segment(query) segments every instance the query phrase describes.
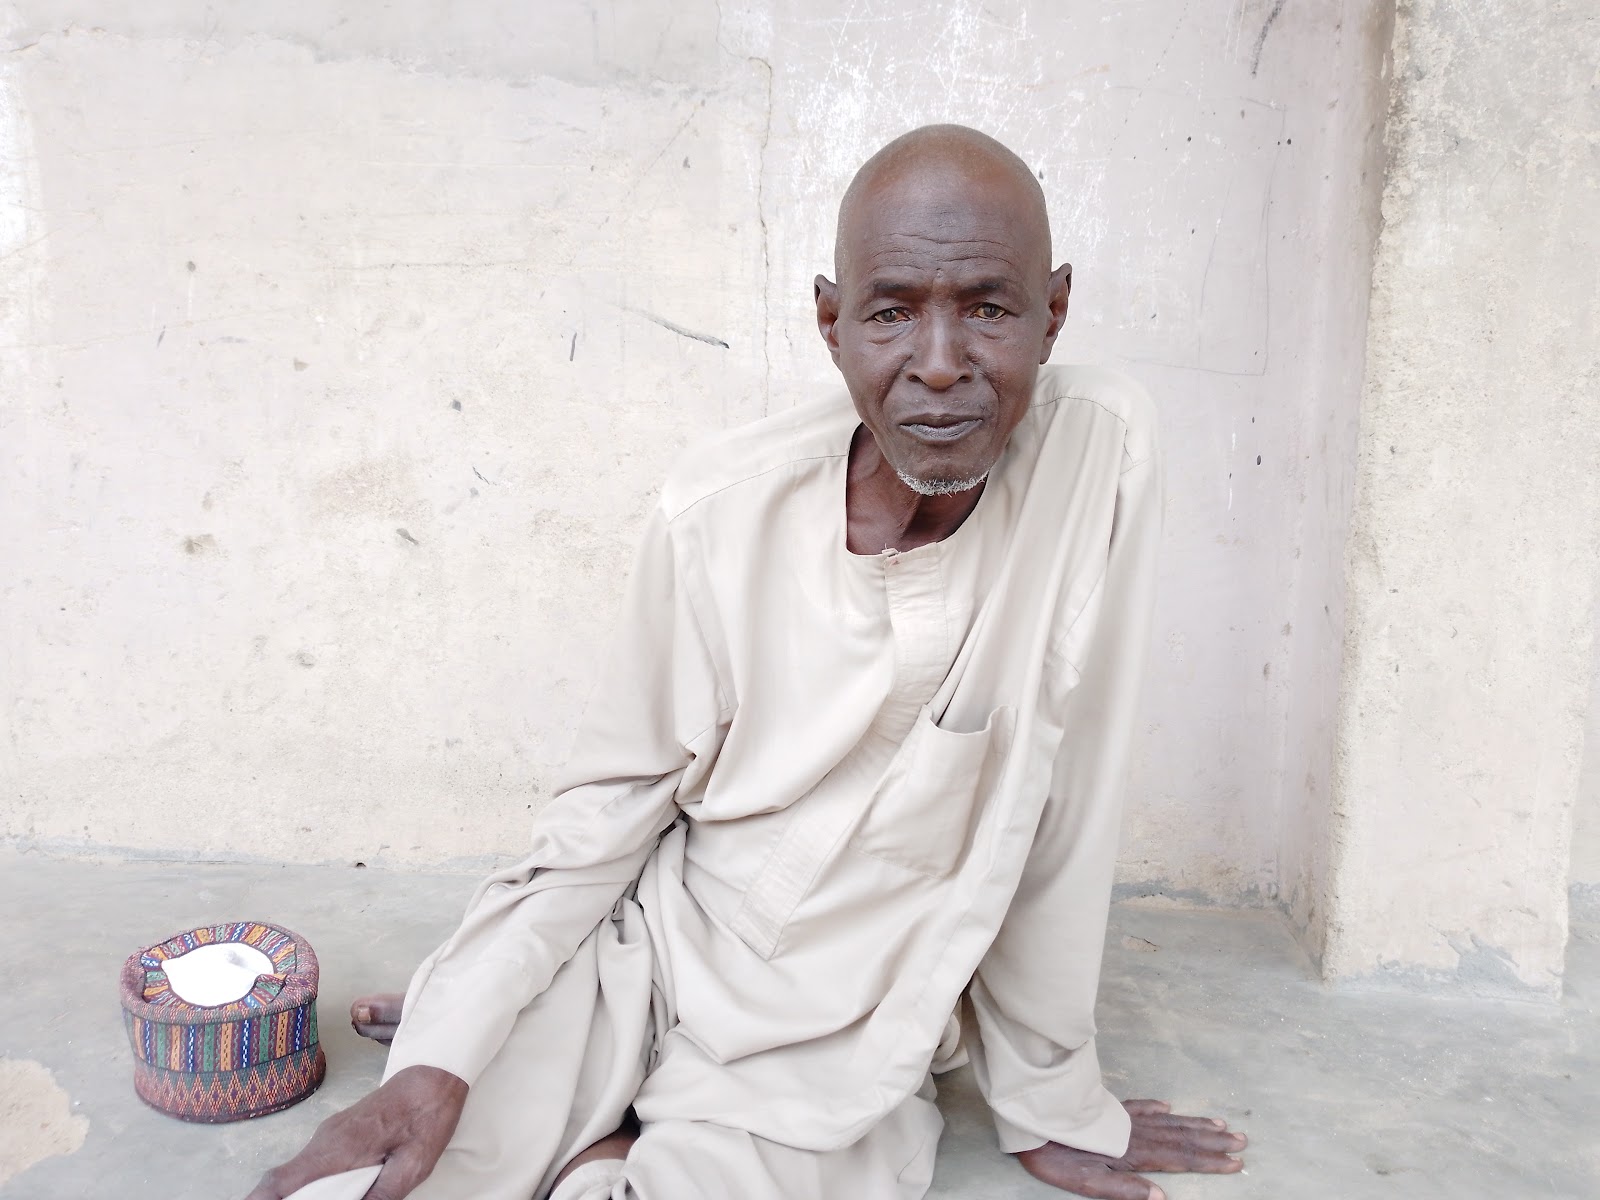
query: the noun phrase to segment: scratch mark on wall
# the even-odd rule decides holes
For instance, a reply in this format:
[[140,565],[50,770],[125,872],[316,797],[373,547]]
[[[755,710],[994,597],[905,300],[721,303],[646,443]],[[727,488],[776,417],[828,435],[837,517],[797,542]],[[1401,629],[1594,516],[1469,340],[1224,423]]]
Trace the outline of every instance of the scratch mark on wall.
[[1284,7],[1286,0],[1276,0],[1261,29],[1257,36],[1253,51],[1250,76],[1255,77],[1258,72],[1266,41],[1275,22]]
[[0,256],[0,262],[6,261],[43,242],[51,236],[54,230],[46,232],[31,240],[13,248]]
[[644,169],[637,175],[628,189],[624,199],[631,198],[637,191],[641,183],[654,169],[667,152],[687,130],[694,119],[703,109],[707,102],[707,97],[702,97],[695,104]]
[[[26,341],[0,344],[0,351],[27,349],[49,350],[56,352],[72,352],[119,341],[149,336],[147,327],[71,342]],[[239,322],[260,317],[267,317],[290,313],[303,313],[301,306],[283,306],[278,308],[230,312],[211,317],[177,322],[176,327],[184,329],[199,329],[225,322]]]
[[712,335],[691,330],[672,321],[643,309],[629,307],[625,310],[640,316],[657,325],[683,337],[729,350],[729,343]]
[[1149,77],[1153,79],[1157,77],[1175,42],[1189,14],[1189,6],[1186,2],[1183,8],[1173,25],[1172,31],[1149,73]]

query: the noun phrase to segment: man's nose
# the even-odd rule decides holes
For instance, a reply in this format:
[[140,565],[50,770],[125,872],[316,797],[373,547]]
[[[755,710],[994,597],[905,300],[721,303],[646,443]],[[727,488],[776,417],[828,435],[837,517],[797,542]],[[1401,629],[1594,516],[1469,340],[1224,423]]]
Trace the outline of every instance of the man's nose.
[[945,317],[941,313],[924,317],[919,323],[913,353],[907,372],[910,379],[937,391],[943,391],[971,379],[971,369],[958,317]]

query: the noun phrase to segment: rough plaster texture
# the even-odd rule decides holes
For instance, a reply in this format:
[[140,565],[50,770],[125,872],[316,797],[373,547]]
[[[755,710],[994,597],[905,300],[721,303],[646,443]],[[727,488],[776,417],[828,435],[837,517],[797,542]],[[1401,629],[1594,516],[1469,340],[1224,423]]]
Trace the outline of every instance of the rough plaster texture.
[[[8,832],[43,841],[245,856],[431,861],[514,852],[566,741],[631,554],[633,532],[670,457],[692,434],[761,414],[759,145],[766,71],[719,48],[714,6],[493,6],[399,5],[377,28],[323,14],[320,6],[50,4],[25,5],[7,75],[12,97],[8,181],[25,205],[9,240],[19,301],[8,309],[5,453],[6,539]],[[675,332],[661,321],[722,336],[727,348]]]
[[1600,920],[1600,586],[1596,586],[1597,608],[1591,619],[1593,642],[1593,667],[1584,742],[1584,754],[1574,815],[1569,891],[1574,915],[1593,921]]
[[1165,587],[1125,840],[1124,888],[1235,902],[1284,897],[1308,921],[1320,880],[1342,611],[1340,550],[1351,493],[1387,26],[1381,2],[914,3],[891,12],[847,0],[392,4],[380,16],[301,1],[269,5],[24,0],[14,6],[3,66],[6,293],[0,437],[3,834],[26,844],[228,857],[433,863],[515,853],[579,714],[645,506],[669,460],[689,438],[798,401],[832,380],[807,306],[812,275],[830,264],[833,204],[857,161],[887,138],[920,121],[957,119],[992,130],[1037,166],[1056,215],[1058,255],[1077,265],[1073,323],[1056,356],[1122,363],[1157,395],[1171,457]]
[[1384,973],[1498,989],[1556,990],[1567,936],[1567,867],[1586,703],[1591,689],[1594,587],[1600,563],[1600,353],[1591,334],[1600,322],[1600,172],[1592,137],[1599,124],[1592,52],[1600,21],[1590,4],[1542,5],[1536,21],[1521,6],[1413,0],[1398,10],[1389,171],[1374,279],[1357,496],[1349,554],[1349,605],[1325,968],[1332,977]]

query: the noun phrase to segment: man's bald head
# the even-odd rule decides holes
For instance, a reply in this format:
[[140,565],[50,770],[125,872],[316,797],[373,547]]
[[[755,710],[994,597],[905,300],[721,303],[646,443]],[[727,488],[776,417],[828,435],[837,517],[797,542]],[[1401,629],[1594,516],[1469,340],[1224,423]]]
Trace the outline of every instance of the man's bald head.
[[916,130],[884,146],[857,173],[841,205],[836,250],[836,282],[819,275],[814,284],[818,326],[874,445],[903,487],[923,498],[970,493],[993,467],[1031,402],[1039,365],[1048,359],[1067,312],[1072,267],[1050,267],[1050,234],[1042,190],[1026,164],[994,139],[969,128],[942,124]]
[[1046,277],[1050,272],[1051,236],[1044,193],[1027,163],[999,141],[975,129],[951,123],[918,127],[890,142],[866,161],[853,178],[841,202],[836,232],[835,271],[842,281],[848,272],[863,217],[882,218],[884,211],[935,204],[994,206],[1015,216],[1018,232],[1037,245],[1039,267]]

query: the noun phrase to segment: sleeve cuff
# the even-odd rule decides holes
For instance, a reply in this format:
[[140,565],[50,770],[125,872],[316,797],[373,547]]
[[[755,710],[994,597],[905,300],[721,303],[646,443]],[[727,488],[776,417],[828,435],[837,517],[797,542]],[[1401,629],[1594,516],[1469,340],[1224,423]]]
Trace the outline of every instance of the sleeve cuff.
[[1119,1158],[1127,1152],[1132,1122],[1124,1107],[1109,1093],[1102,1088],[1092,1111],[1075,1114],[1075,1120],[1044,1122],[1039,1120],[1024,1099],[1005,1105],[1009,1109],[1017,1110],[1007,1115],[992,1105],[992,1114],[1002,1152],[1014,1154],[1037,1148],[1049,1141],[1112,1158]]
[[508,959],[475,964],[471,970],[459,974],[436,968],[428,976],[414,981],[388,1059],[384,1075],[385,1081],[407,1067],[421,1065],[439,1068],[459,1077],[471,1086],[504,1044],[525,1001],[525,969]]

